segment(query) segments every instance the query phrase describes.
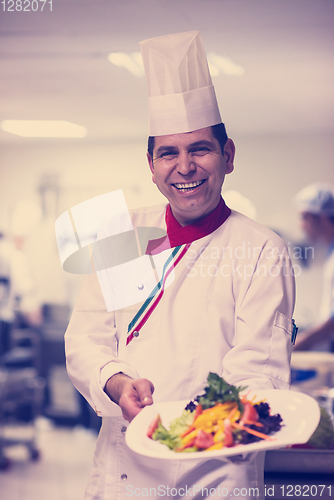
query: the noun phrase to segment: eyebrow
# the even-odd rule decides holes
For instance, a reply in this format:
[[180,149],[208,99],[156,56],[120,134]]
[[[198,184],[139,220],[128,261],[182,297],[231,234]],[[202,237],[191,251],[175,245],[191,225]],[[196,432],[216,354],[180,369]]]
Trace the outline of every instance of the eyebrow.
[[170,146],[166,145],[166,146],[163,145],[158,148],[155,153],[156,156],[160,155],[161,153],[168,152],[176,152],[179,150],[174,146]]
[[[211,141],[205,140],[201,140],[195,142],[188,145],[188,150],[190,150],[194,148],[194,147],[205,146],[210,147],[214,147],[214,143]],[[178,150],[179,149],[175,146],[163,145],[156,150],[155,155],[157,156],[165,152],[177,152]]]
[[205,146],[212,147],[214,146],[214,143],[211,141],[205,140],[202,140],[198,141],[189,145],[189,149],[190,148],[201,146]]

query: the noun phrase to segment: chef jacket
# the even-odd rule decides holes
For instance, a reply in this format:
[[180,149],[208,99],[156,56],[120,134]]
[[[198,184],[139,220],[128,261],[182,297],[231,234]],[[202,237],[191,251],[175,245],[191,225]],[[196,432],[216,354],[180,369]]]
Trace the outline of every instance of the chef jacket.
[[320,317],[323,322],[331,318],[334,320],[334,240],[329,248],[326,261],[324,265],[323,272],[323,290],[321,306],[320,311]]
[[[222,460],[172,461],[150,459],[137,456],[126,447],[124,437],[128,423],[123,419],[119,406],[113,403],[103,390],[111,375],[121,372],[133,378],[146,378],[154,383],[154,402],[191,399],[202,393],[209,371],[217,373],[231,384],[258,389],[270,388],[289,389],[292,319],[295,292],[293,274],[287,248],[276,234],[237,212],[228,210],[222,199],[216,210],[196,224],[182,228],[173,217],[169,206],[137,210],[131,214],[133,227],[160,227],[166,229],[170,239],[158,243],[151,252],[160,285],[152,282],[151,272],[145,282],[145,275],[131,285],[144,294],[140,303],[119,309],[107,306],[104,298],[107,281],[113,289],[107,269],[104,278],[99,270],[100,282],[94,274],[86,277],[65,337],[68,372],[75,386],[103,419],[85,500],[123,500],[129,497],[191,497],[202,498],[214,487],[217,498],[223,487],[231,497],[263,498],[263,454],[252,454],[244,460],[228,463]],[[114,234],[114,227],[104,227],[105,235]]]
[[[325,322],[330,318],[334,321],[334,240],[329,247],[327,257],[323,269],[323,286],[322,297],[320,307],[320,321]],[[327,351],[334,352],[334,328],[330,339],[317,345],[316,349],[326,350]]]

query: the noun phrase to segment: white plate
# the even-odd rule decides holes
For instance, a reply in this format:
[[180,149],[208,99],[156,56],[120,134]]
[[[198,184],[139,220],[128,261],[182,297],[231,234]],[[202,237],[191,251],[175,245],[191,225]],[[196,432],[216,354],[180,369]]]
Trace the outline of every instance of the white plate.
[[151,439],[146,436],[149,425],[156,415],[160,414],[163,425],[168,428],[171,421],[181,415],[183,410],[189,401],[183,401],[160,403],[156,403],[150,406],[146,406],[130,423],[126,432],[126,443],[131,450],[143,456],[161,459],[197,459],[238,455],[256,451],[281,448],[294,444],[299,444],[307,442],[317,427],[320,419],[320,411],[318,403],[308,395],[297,392],[281,390],[259,390],[251,392],[249,397],[256,395],[256,401],[266,400],[270,406],[272,415],[279,413],[282,417],[284,426],[276,433],[272,435],[273,441],[265,440],[245,445],[240,445],[230,448],[224,448],[220,450],[197,452],[177,453],[171,450],[165,445]]

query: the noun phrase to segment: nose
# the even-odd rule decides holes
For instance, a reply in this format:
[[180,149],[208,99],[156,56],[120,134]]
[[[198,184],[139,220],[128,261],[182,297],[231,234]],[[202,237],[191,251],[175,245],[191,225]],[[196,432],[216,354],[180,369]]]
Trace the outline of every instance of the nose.
[[189,153],[184,151],[179,153],[176,168],[178,172],[180,174],[185,176],[192,172],[196,170],[196,165],[192,157]]

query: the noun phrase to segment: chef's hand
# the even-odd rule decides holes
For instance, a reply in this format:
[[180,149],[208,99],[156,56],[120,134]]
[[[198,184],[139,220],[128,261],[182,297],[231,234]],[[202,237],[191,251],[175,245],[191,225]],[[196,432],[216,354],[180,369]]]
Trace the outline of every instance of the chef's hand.
[[130,422],[140,411],[144,406],[153,404],[153,400],[152,396],[154,389],[153,383],[146,379],[133,379],[122,373],[118,373],[110,378],[107,382],[104,390],[110,398],[113,401],[119,405],[122,411],[124,419],[128,420]]

